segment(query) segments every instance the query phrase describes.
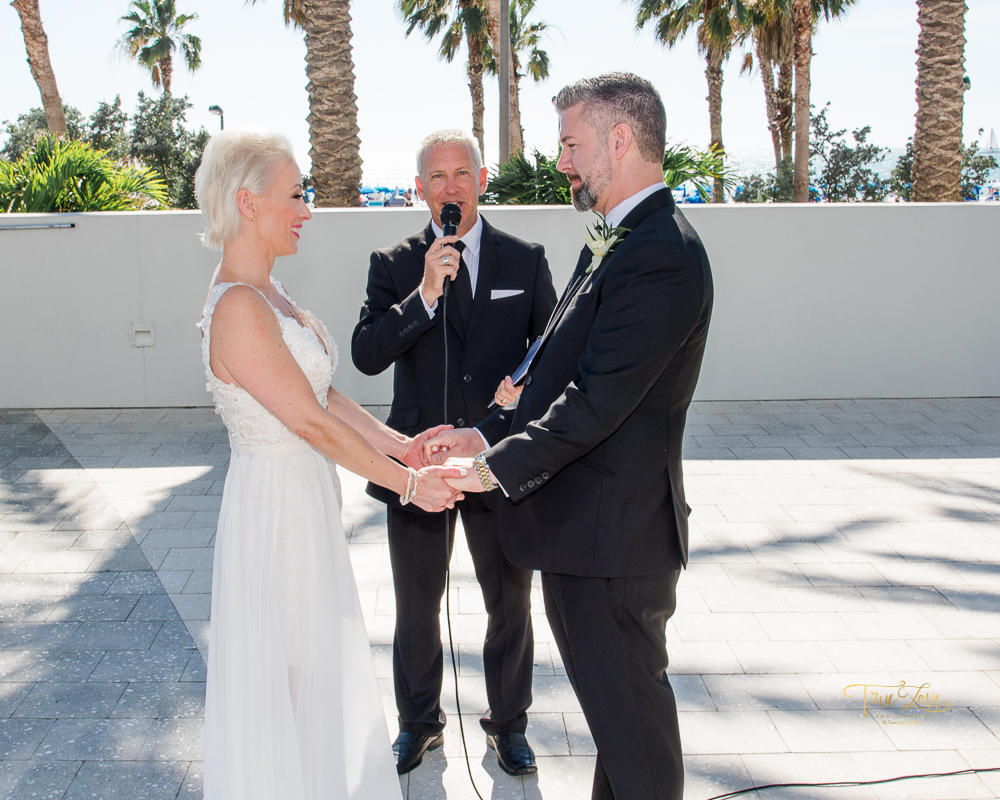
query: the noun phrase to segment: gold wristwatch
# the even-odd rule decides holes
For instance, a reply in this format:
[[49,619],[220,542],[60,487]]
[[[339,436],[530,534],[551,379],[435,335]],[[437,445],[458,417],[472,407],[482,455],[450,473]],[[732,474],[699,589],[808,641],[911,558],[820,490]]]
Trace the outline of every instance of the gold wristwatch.
[[488,464],[486,463],[485,452],[483,452],[474,457],[473,463],[484,488],[486,492],[495,490],[498,487],[490,480]]

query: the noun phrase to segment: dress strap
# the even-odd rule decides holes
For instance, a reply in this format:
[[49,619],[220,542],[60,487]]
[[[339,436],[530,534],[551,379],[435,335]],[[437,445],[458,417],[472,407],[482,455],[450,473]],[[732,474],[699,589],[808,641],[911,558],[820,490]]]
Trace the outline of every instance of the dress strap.
[[247,286],[258,292],[276,315],[280,317],[279,313],[270,302],[265,294],[259,289],[253,285],[241,282],[223,282],[214,285],[210,291],[204,307],[201,321],[195,325],[202,330],[204,336],[208,337],[211,319],[215,307],[225,292],[229,289],[235,286]]
[[282,296],[298,313],[304,325],[314,333],[324,349],[332,359],[335,348],[328,332],[322,322],[309,311],[300,307],[290,296],[279,280],[272,277],[271,282]]

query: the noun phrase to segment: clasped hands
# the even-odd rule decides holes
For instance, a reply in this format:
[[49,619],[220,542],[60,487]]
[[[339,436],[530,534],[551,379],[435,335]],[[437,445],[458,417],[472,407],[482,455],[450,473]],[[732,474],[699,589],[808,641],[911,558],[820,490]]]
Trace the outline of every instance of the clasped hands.
[[[457,429],[450,425],[440,425],[406,440],[401,461],[418,472],[417,494],[413,502],[425,510],[434,512],[454,507],[455,502],[464,499],[464,492],[478,493],[486,491],[471,459],[483,451],[483,439],[476,430],[467,428]],[[497,388],[494,398],[498,405],[504,406],[516,399],[523,389],[515,385],[509,375]]]
[[472,457],[483,450],[482,439],[476,431],[469,429],[455,429],[450,425],[437,426],[406,440],[401,459],[405,465],[416,470],[418,474],[417,492],[412,502],[426,511],[437,512],[454,507],[455,502],[464,499],[464,492],[483,492],[484,488],[472,463]]

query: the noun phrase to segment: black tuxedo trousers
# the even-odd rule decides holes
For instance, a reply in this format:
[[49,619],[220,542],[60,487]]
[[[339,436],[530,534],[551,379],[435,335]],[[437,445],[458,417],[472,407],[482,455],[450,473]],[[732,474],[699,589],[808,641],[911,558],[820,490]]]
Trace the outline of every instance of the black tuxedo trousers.
[[[497,512],[487,508],[479,495],[470,495],[449,514],[449,529],[445,528],[445,514],[415,514],[389,506],[388,513],[389,548],[396,602],[396,624],[393,643],[393,675],[400,729],[418,735],[433,735],[444,729],[446,718],[440,704],[443,670],[442,634],[439,620],[448,564],[452,553],[456,523],[459,513],[488,615],[486,639],[483,648],[483,668],[490,711],[480,719],[486,733],[525,733],[531,696],[533,657],[533,633],[530,614],[531,571],[514,565],[503,555],[499,544]],[[454,596],[450,599],[453,613],[458,613]]]

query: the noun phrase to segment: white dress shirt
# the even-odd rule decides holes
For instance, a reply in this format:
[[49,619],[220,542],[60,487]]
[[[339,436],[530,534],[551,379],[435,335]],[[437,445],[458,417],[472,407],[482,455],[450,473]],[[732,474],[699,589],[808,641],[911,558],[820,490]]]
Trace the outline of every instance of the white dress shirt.
[[[465,249],[462,254],[462,260],[465,264],[469,272],[473,296],[474,298],[476,292],[483,226],[482,216],[477,214],[477,221],[470,230],[459,239],[465,244]],[[421,299],[430,318],[434,318],[438,304],[436,300],[433,306],[428,305],[421,292]],[[432,219],[431,225],[437,239],[444,235],[443,230]]]
[[612,227],[616,227],[620,225],[627,215],[643,201],[657,191],[665,188],[665,184],[662,180],[640,191],[621,202],[606,214],[606,220]]

